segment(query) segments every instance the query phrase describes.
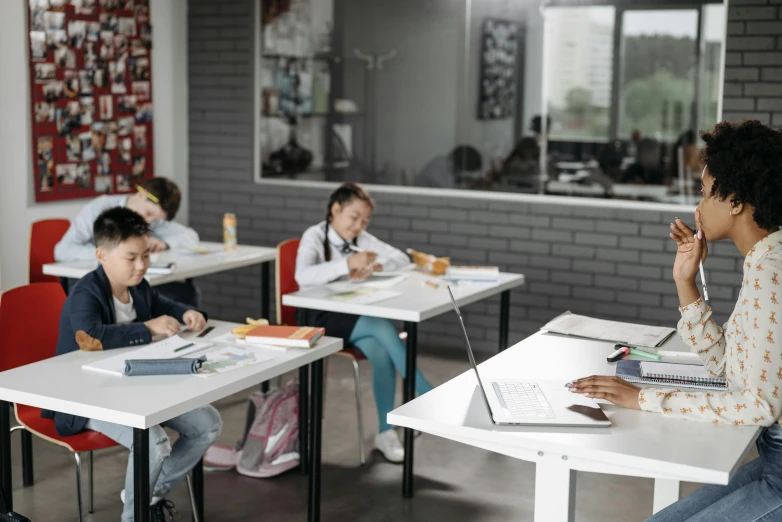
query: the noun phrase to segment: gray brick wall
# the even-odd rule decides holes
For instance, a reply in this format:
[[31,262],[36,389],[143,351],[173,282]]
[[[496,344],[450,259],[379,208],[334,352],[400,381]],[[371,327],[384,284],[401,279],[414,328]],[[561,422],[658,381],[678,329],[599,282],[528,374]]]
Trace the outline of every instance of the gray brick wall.
[[[669,211],[586,207],[576,199],[564,206],[547,199],[519,202],[375,192],[378,205],[371,232],[399,247],[410,247],[452,257],[455,263],[493,263],[508,271],[525,273],[529,284],[511,294],[511,342],[519,341],[564,310],[612,319],[671,325],[678,319],[676,291],[670,274],[675,248],[667,236],[667,225],[675,216]],[[252,53],[252,0],[189,0],[190,152],[190,224],[207,240],[221,241],[223,212],[237,213],[239,242],[269,246],[302,233],[304,229],[322,219],[329,188],[259,185],[252,181]],[[206,310],[214,317],[237,321],[260,313],[260,267],[254,267],[199,279]],[[717,315],[726,319],[734,304],[741,279],[741,261],[732,245],[714,244],[708,262],[709,289]],[[774,50],[731,51],[732,40],[727,51],[751,61],[766,57],[765,65],[728,67],[726,97],[745,98],[744,87],[780,81],[782,60],[773,63]],[[467,307],[464,316],[477,349],[494,350],[498,339],[499,297]],[[423,344],[461,346],[451,315],[424,323],[420,331]],[[730,9],[731,26],[770,21],[769,14],[779,17],[779,7],[762,2],[747,5]],[[758,94],[750,114],[766,106],[767,94]],[[768,120],[781,116],[770,109],[761,113]],[[763,18],[749,9],[765,8]]]
[[735,0],[730,2],[728,13],[728,37],[726,47],[726,63],[723,113],[724,119],[734,121],[749,119],[756,119],[767,125],[782,127],[782,4],[780,0]]

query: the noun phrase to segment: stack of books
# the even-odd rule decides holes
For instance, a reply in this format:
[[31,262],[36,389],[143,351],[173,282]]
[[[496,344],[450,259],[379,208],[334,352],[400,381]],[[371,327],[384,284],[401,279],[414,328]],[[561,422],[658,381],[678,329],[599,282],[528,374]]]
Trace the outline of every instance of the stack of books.
[[450,266],[447,270],[444,278],[455,283],[464,282],[476,282],[495,283],[499,281],[499,268],[495,266]]
[[245,342],[249,344],[273,346],[285,348],[312,348],[325,333],[325,328],[286,326],[267,326],[258,326],[252,329],[245,334]]

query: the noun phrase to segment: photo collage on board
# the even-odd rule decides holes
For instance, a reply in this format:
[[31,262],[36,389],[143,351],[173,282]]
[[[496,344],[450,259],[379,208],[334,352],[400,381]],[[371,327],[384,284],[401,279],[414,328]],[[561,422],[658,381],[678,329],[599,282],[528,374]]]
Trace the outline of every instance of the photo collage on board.
[[136,185],[153,175],[153,141],[151,60],[152,34],[149,13],[149,0],[27,0],[29,5],[29,44],[33,154],[33,166],[37,201],[88,197],[100,194],[131,192]]

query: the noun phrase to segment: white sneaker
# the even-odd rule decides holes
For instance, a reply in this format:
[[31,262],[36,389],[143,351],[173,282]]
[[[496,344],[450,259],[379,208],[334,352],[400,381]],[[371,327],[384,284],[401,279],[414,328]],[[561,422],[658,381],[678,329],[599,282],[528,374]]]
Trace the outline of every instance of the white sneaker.
[[375,448],[380,451],[387,460],[394,463],[401,463],[404,459],[404,449],[395,430],[391,429],[375,435]]
[[[150,506],[154,505],[161,500],[161,497],[157,497],[153,496],[150,502]],[[120,494],[121,500],[124,506],[125,502],[125,489],[123,489]]]

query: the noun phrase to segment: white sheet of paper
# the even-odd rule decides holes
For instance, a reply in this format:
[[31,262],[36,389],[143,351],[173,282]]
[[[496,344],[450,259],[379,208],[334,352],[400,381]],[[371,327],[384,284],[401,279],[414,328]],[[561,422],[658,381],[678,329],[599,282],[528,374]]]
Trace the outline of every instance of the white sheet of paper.
[[632,346],[649,347],[657,347],[676,330],[672,328],[651,326],[618,322],[598,319],[566,312],[551,321],[540,329],[542,330],[562,334],[600,340],[625,343]]
[[400,283],[408,278],[410,274],[384,273],[376,273],[371,275],[367,279],[360,281],[356,281],[356,284],[364,288],[376,288],[381,289],[390,288]]

